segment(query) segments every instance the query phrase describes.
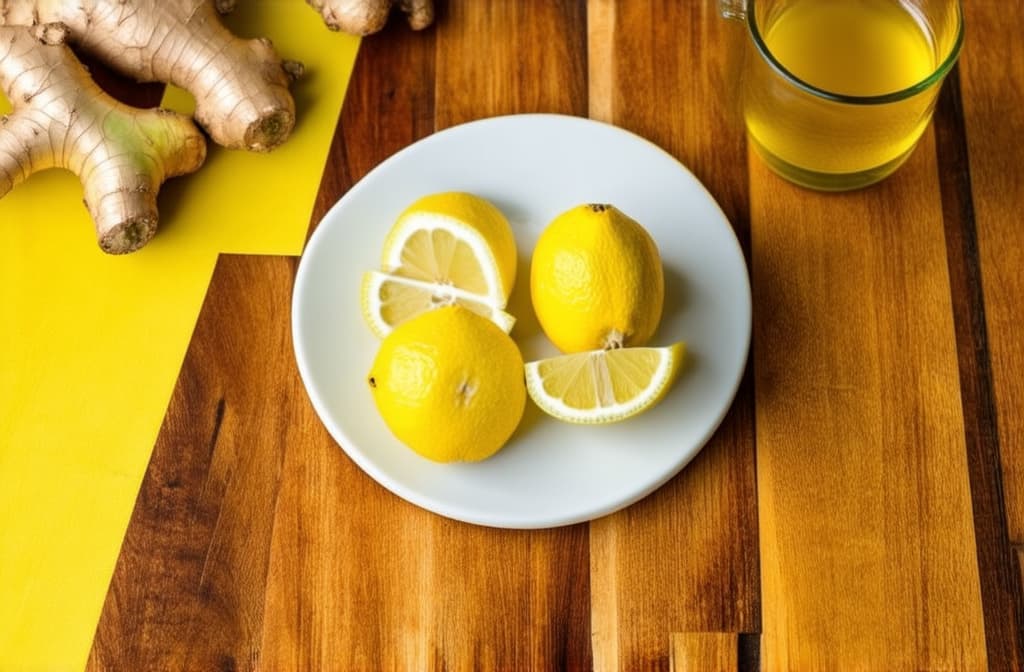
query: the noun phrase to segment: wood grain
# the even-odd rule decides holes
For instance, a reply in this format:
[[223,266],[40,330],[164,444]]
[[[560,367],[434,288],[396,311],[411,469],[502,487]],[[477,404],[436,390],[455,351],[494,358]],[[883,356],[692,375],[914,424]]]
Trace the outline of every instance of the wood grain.
[[982,669],[987,665],[957,369],[934,142],[929,131],[909,161],[896,175],[873,188],[843,195],[814,193],[783,182],[752,155],[751,186],[758,448],[758,485],[763,593],[763,663],[767,669]]
[[[683,631],[757,632],[760,628],[752,389],[748,375],[729,414],[715,436],[685,471],[649,498],[624,511],[591,523],[592,616],[596,670],[668,669],[670,665],[669,633]],[[735,120],[733,49],[742,47],[743,33],[717,17],[715,3],[617,2],[595,0],[589,3],[590,113],[650,138],[689,166],[721,204],[745,246],[748,241],[747,187],[743,167],[746,158],[743,128]]]
[[[1016,30],[1024,20],[1024,11],[1018,3],[1003,5],[976,1],[964,3],[968,35],[957,78],[946,96],[953,120],[959,122],[946,144],[954,150],[945,162],[960,161],[968,178],[963,200],[970,208],[961,210],[970,227],[963,236],[947,236],[964,243],[963,284],[959,289],[954,281],[953,294],[968,299],[971,318],[962,349],[977,373],[964,402],[976,402],[977,429],[971,469],[990,661],[993,669],[1024,669],[1024,592],[1012,545],[1024,543],[1024,389],[1019,364],[1024,354],[1024,338],[1019,327],[1024,319],[1024,281],[1019,270],[1024,262],[1024,231],[1019,224],[1024,201],[1024,156],[1019,143],[1024,130],[1024,96],[1019,83],[1024,80],[1024,57]],[[984,43],[971,37],[984,34]]]
[[447,6],[447,19],[438,26],[435,120],[438,129],[480,118],[513,113],[546,112],[586,115],[586,0],[531,0],[516,2],[503,0],[495,2],[450,2]]
[[940,171],[940,178],[953,311],[956,333],[969,472],[989,663],[992,669],[1018,669],[1024,666],[1024,642],[1022,638],[1022,590],[1015,564],[1007,515],[1005,482],[1000,457],[1000,444],[978,241],[962,103],[960,72],[954,69],[944,88],[935,115],[937,157],[944,169]]
[[290,259],[223,257],[216,270],[133,513],[96,634],[89,662],[90,670],[253,669],[258,658],[271,534],[285,448],[299,442],[315,428],[306,407],[289,402],[303,394],[292,364],[284,356],[268,357],[268,353],[290,352],[287,318],[293,265]]
[[1003,483],[1010,537],[1017,543],[1024,543],[1024,378],[1019,369],[1024,358],[1024,301],[1024,228],[1021,224],[1021,213],[1024,208],[1024,150],[1020,149],[1024,130],[1024,51],[1020,47],[1020,26],[1024,24],[1024,7],[1019,3],[994,3],[975,0],[964,3],[969,38],[960,63],[963,109],[969,155],[988,332],[999,421],[999,443],[1002,453]]
[[[264,649],[267,669],[377,670],[589,669],[587,526],[535,532],[496,530],[449,521],[407,504],[374,483],[329,442],[288,455],[272,555]],[[453,4],[445,9],[435,32],[413,37],[397,29],[363,43],[322,190],[321,210],[375,164],[433,129],[485,115],[538,110],[572,112],[568,95],[582,89],[583,40],[551,39],[582,17],[576,3],[536,3],[528,13],[519,2]],[[507,40],[489,37],[499,28]]]
[[733,672],[738,669],[738,635],[731,633],[717,633],[702,632],[698,633],[672,633],[670,638],[671,668],[672,672]]

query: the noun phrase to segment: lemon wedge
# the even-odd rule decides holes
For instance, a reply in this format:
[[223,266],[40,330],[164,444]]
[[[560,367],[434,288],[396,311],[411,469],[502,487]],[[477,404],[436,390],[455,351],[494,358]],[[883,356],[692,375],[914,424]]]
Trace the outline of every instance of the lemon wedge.
[[361,301],[364,318],[376,336],[383,339],[388,336],[395,327],[424,313],[447,305],[459,305],[490,320],[507,334],[515,324],[515,318],[487,301],[486,297],[464,291],[452,285],[423,281],[372,271],[364,274],[362,282]]
[[526,364],[525,369],[527,391],[536,404],[548,414],[563,421],[580,424],[603,424],[621,421],[641,413],[657,404],[667,393],[678,374],[684,359],[685,345],[681,342],[667,347],[641,347],[591,351],[559,356]]

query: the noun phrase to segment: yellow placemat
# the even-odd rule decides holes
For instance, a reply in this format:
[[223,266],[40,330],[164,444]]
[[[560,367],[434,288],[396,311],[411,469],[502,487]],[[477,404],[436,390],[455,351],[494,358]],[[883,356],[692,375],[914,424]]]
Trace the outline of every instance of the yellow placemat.
[[[55,171],[37,175],[0,201],[0,670],[79,670],[84,667],[123,535],[219,252],[299,254],[359,40],[328,32],[315,12],[295,0],[253,0],[228,21],[241,36],[269,35],[282,55],[305,63],[308,73],[295,87],[300,122],[290,142],[269,156],[211,148],[207,165],[197,174],[170,182],[161,193],[162,223],[156,238],[138,253],[112,258],[99,251],[76,177]],[[188,108],[187,96],[169,90],[166,101],[177,109]]]

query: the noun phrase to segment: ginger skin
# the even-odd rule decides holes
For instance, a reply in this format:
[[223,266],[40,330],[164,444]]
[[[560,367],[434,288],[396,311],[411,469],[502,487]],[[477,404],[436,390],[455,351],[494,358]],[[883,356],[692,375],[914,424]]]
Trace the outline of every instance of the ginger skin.
[[420,30],[430,25],[434,18],[433,0],[306,0],[309,4],[321,14],[330,29],[358,35],[366,35],[378,32],[383,28],[394,5],[398,5],[402,11],[406,13],[410,26],[415,30]]
[[295,124],[295,106],[287,86],[302,69],[298,63],[282,62],[267,39],[244,40],[233,35],[221,24],[213,0],[0,0],[0,25],[21,26],[60,22],[67,26],[71,44],[136,80],[171,83],[190,92],[196,100],[196,119],[219,145],[266,152],[286,140]]
[[197,170],[205,159],[206,147],[204,136],[187,117],[164,110],[140,110],[120,103],[104,93],[65,44],[67,28],[60,24],[42,24],[31,27],[0,27],[0,85],[13,107],[11,115],[0,117],[0,198],[35,172],[54,167],[66,168],[78,175],[83,185],[85,203],[95,223],[99,244],[105,252],[116,254],[134,251],[146,243],[156,232],[158,217],[156,201],[158,189],[165,179]]

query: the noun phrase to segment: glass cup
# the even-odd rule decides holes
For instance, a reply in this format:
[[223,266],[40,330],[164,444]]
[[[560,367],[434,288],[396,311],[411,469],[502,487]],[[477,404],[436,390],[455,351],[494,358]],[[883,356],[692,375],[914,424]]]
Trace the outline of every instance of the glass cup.
[[957,59],[963,40],[963,18],[959,0],[721,0],[720,5],[724,17],[745,21],[750,39],[742,70],[743,113],[749,138],[756,151],[775,172],[795,183],[815,189],[838,191],[860,188],[879,181],[895,171],[912,152],[931,117],[942,81]]

